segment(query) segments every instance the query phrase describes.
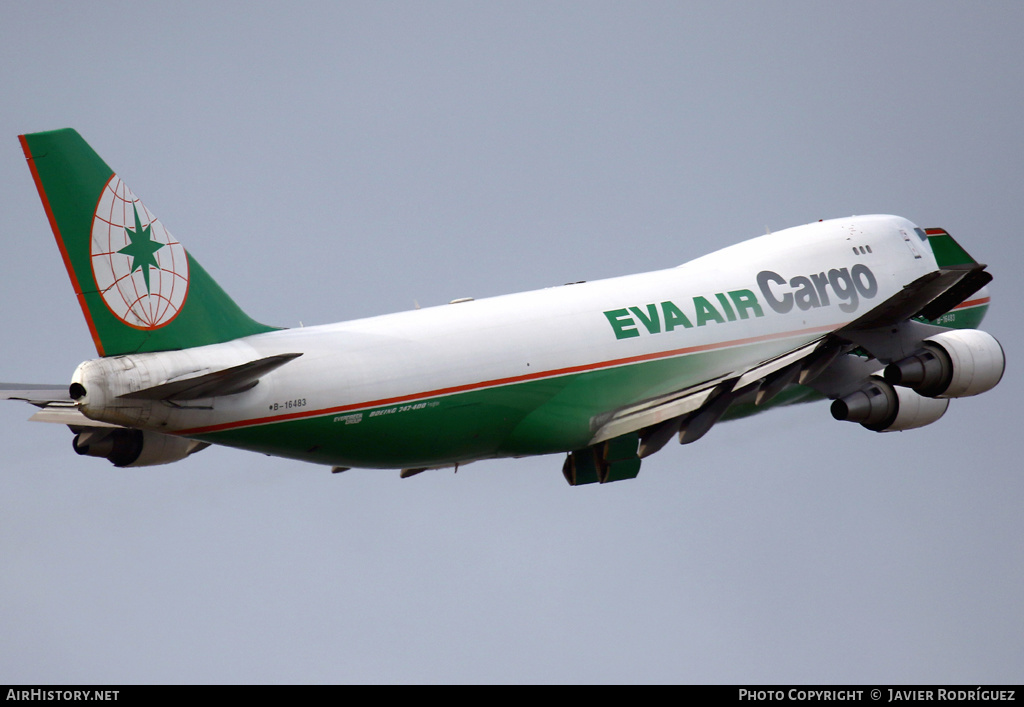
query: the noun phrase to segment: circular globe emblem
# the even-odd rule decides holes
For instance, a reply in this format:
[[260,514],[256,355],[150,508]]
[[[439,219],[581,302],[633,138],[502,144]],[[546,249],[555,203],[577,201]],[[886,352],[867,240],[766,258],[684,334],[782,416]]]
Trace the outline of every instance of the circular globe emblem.
[[95,211],[91,235],[91,260],[94,279],[107,306],[116,317],[129,326],[142,329],[154,329],[164,326],[175,318],[187,298],[189,270],[185,250],[115,174],[106,185]]

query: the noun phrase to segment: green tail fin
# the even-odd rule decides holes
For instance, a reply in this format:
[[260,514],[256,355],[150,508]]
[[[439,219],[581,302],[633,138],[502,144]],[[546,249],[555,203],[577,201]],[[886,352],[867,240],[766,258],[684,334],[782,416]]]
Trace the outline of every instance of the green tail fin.
[[71,129],[21,135],[20,140],[57,243],[100,356],[181,349],[233,340],[244,336],[273,330],[246,315],[79,135]]

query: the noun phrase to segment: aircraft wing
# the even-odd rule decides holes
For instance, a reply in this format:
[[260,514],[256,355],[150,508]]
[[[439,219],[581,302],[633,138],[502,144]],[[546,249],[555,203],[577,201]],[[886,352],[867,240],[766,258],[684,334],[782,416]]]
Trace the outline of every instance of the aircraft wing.
[[826,335],[814,341],[740,371],[619,409],[594,420],[595,433],[589,444],[594,445],[634,432],[639,433],[640,440],[639,457],[643,458],[661,449],[674,434],[679,433],[681,443],[690,443],[702,437],[740,396],[751,395],[757,405],[766,403],[790,384],[810,372],[816,375],[820,368],[833,360],[840,351]]
[[943,229],[932,228],[925,230],[938,263],[938,269],[922,276],[905,286],[902,290],[835,332],[833,336],[840,341],[856,344],[883,363],[889,363],[909,355],[921,346],[921,342],[930,335],[941,332],[942,328],[924,324],[922,320],[935,320],[964,302],[992,280],[993,276],[985,270],[987,266],[976,261]]
[[759,386],[764,381],[776,379],[779,373],[808,358],[823,345],[823,337],[809,344],[753,366],[748,370],[709,380],[695,386],[647,400],[637,404],[619,409],[597,421],[597,429],[590,444],[596,444],[624,434],[662,424],[702,410],[714,399],[726,396],[755,384]]
[[984,270],[986,265],[974,263],[940,268],[921,277],[906,286],[898,293],[836,332],[840,336],[847,333],[894,325],[906,320],[918,317],[935,319],[958,305],[991,281],[993,276]]
[[[992,280],[992,276],[941,229],[929,229],[928,236],[940,238],[952,251],[952,256],[947,252],[946,264],[914,281],[852,322],[803,346],[745,369],[598,416],[591,422],[595,432],[589,444],[598,445],[635,432],[640,440],[637,456],[643,458],[659,450],[677,433],[682,444],[698,440],[722,417],[731,405],[741,399],[763,405],[794,383],[809,385],[828,397],[837,398],[862,385],[865,379],[886,364],[909,355],[920,347],[925,338],[947,330],[917,320],[933,320],[962,303]],[[868,352],[869,357],[850,354],[856,349]]]

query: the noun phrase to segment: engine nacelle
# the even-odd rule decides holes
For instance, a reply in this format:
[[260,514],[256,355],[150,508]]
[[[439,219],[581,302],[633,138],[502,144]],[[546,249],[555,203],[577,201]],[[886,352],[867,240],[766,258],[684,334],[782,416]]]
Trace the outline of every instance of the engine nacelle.
[[118,467],[135,467],[159,465],[178,461],[208,446],[210,444],[159,433],[127,428],[115,428],[111,429],[91,428],[76,435],[73,441],[73,447],[77,454],[105,458]]
[[1000,381],[1005,369],[1005,355],[999,342],[987,332],[970,329],[945,332],[925,340],[923,347],[910,356],[887,366],[884,371],[885,380],[894,385],[907,387],[924,396],[936,398],[947,398],[973,396],[990,390]]
[[948,408],[949,400],[921,396],[912,390],[893,386],[880,377],[871,375],[868,383],[859,390],[832,402],[831,411],[834,419],[857,422],[867,429],[879,432],[897,431],[922,427],[940,419]]

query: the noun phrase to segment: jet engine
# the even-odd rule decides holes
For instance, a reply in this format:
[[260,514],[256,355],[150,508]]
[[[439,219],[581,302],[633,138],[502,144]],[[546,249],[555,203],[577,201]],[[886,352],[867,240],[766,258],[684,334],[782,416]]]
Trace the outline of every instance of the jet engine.
[[949,403],[948,399],[938,399],[925,397],[907,388],[895,387],[879,376],[873,374],[862,388],[834,401],[830,407],[834,419],[857,422],[867,429],[879,432],[897,431],[922,427],[938,420],[945,413]]
[[999,342],[987,332],[970,329],[945,332],[925,340],[921,349],[908,357],[888,365],[884,370],[884,379],[894,385],[911,388],[920,395],[935,398],[947,398],[973,396],[987,391],[999,383],[1005,369],[1005,355]]
[[88,428],[76,434],[73,440],[73,447],[77,454],[105,458],[118,467],[135,467],[159,465],[178,461],[195,452],[208,447],[208,443],[158,433],[127,428]]

